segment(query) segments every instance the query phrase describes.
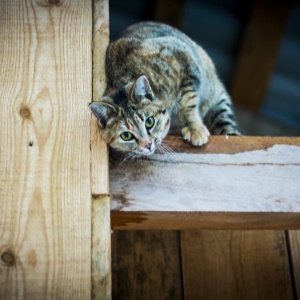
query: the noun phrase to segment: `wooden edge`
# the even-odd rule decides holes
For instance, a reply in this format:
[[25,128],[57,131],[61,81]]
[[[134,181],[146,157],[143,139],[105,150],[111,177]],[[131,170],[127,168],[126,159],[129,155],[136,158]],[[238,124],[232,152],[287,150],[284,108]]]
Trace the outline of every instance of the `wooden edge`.
[[300,137],[272,137],[242,136],[211,136],[208,143],[200,147],[195,147],[184,141],[182,137],[178,135],[169,135],[164,139],[163,144],[167,146],[177,153],[194,153],[203,154],[207,153],[214,154],[231,154],[240,153],[248,151],[262,150],[266,150],[274,145],[289,145],[300,146]]
[[291,213],[287,212],[281,213],[236,212],[165,212],[135,212],[111,211],[111,220],[112,228],[116,230],[184,230],[199,229],[222,230],[275,230],[287,230],[300,229],[300,213]]
[[93,196],[102,195],[109,195],[109,158],[108,147],[106,143],[103,139],[99,131],[98,124],[96,118],[92,117],[91,122],[91,192]]
[[[94,0],[93,3],[93,74],[93,101],[98,101],[104,92],[106,84],[105,67],[105,54],[109,39],[109,19],[108,0]],[[100,133],[96,119],[92,115],[91,122],[91,190],[93,195],[109,194],[108,163],[108,148]]]
[[300,231],[290,231],[286,234],[288,234],[288,247],[290,254],[291,262],[290,260],[291,266],[292,276],[294,283],[294,288],[295,298],[298,299],[300,298]]
[[[91,299],[111,299],[111,243],[110,218],[109,178],[108,175],[109,171],[108,162],[108,147],[101,137],[96,119],[92,115],[91,124],[91,182],[92,206],[92,218],[91,222],[92,232],[92,284]],[[106,85],[105,70],[105,53],[109,40],[109,19],[108,0],[93,0],[93,97],[93,101],[99,100],[103,93]],[[103,196],[93,196],[103,194]]]
[[110,198],[107,196],[101,196],[99,197],[93,197],[92,202],[92,299],[111,299],[111,239],[110,216]]

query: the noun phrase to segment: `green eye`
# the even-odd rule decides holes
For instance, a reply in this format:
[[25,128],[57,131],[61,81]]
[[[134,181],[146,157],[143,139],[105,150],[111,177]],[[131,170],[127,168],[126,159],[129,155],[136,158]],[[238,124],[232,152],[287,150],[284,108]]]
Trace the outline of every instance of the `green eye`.
[[124,132],[119,136],[125,141],[129,141],[133,139],[134,137],[134,135],[132,133],[128,132]]
[[149,117],[147,120],[146,118],[145,125],[147,129],[151,129],[153,127],[155,123],[155,119],[153,117]]

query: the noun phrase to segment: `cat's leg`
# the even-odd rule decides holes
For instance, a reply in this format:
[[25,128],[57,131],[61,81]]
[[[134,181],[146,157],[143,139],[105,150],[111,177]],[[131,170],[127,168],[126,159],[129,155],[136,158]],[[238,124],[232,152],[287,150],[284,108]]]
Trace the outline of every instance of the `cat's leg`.
[[200,116],[199,111],[199,97],[196,91],[189,89],[184,91],[181,98],[179,102],[179,109],[178,114],[182,129],[181,132],[184,139],[190,143],[195,146],[200,146],[206,143],[210,134],[208,130],[204,124]]
[[229,97],[226,94],[225,97],[221,98],[216,104],[211,107],[208,112],[204,118],[204,121],[210,130],[211,134],[218,135],[240,135],[240,134],[237,128],[237,123],[234,114],[232,105]]

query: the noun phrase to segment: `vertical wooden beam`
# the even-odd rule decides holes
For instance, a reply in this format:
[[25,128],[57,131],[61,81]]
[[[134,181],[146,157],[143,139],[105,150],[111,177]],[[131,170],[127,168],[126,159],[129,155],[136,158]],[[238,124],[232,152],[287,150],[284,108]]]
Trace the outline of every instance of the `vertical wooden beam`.
[[300,299],[300,231],[289,231],[287,236],[288,242],[291,258],[290,263],[291,261],[291,269],[292,269],[296,295],[295,297],[296,299]]
[[87,107],[92,95],[92,84],[91,69],[92,65],[91,48],[92,4],[91,0],[51,1],[8,0],[0,2],[0,141],[0,299],[89,299],[91,288],[91,246],[90,155],[90,114]]
[[293,292],[284,233],[283,231],[182,231],[181,238],[184,291],[184,299],[271,299],[286,300],[293,299]]
[[182,299],[180,248],[179,233],[174,231],[167,231],[114,231],[112,238],[112,256],[113,278],[113,289],[112,291],[113,299],[128,299],[132,300],[147,299]]
[[[108,149],[99,132],[98,125],[96,120],[93,116],[91,119],[91,170],[92,214],[92,299],[111,299],[111,257],[110,206],[108,172]],[[101,97],[104,91],[106,83],[105,74],[105,53],[109,40],[109,21],[108,0],[94,0],[93,5],[93,101],[98,101]]]
[[257,112],[260,109],[277,57],[280,44],[287,22],[291,6],[291,0],[286,1],[282,0],[277,1],[263,0],[256,0],[254,6],[252,13],[244,34],[237,60],[235,72],[231,86],[231,93],[234,103]]

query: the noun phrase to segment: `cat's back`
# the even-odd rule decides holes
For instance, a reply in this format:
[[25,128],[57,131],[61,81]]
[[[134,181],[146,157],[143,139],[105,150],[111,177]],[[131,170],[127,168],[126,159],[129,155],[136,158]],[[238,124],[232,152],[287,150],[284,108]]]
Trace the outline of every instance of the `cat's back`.
[[[124,30],[121,34],[119,38],[111,42],[107,50],[106,61],[106,70],[108,82],[110,85],[118,83],[123,84],[143,74],[155,81],[159,81],[160,74],[174,72],[178,74],[183,74],[183,72],[192,73],[199,72],[198,68],[201,64],[199,57],[199,50],[197,45],[188,37],[183,33],[172,27],[164,24],[153,22],[141,22],[133,25]],[[180,76],[175,80],[179,82],[182,78]]]
[[133,25],[124,30],[121,34],[121,37],[137,39],[142,40],[157,38],[164,37],[173,37],[178,38],[184,42],[188,43],[192,42],[185,34],[178,30],[168,25],[160,23],[154,22],[142,22]]

